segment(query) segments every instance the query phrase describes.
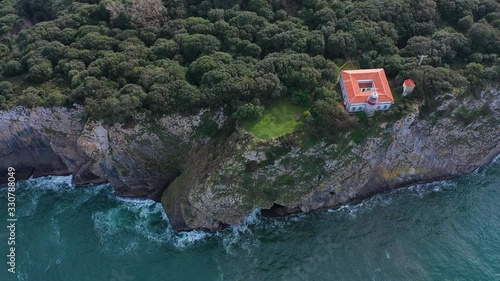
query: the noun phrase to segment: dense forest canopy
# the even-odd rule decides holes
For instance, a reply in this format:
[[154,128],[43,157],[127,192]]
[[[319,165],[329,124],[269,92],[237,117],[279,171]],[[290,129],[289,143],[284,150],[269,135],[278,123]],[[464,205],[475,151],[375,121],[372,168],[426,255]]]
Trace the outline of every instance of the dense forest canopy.
[[[158,116],[173,113],[189,114],[200,108],[225,106],[235,118],[254,118],[262,114],[263,108],[277,99],[289,99],[295,103],[311,105],[309,118],[322,125],[347,126],[351,120],[338,104],[339,97],[335,90],[340,68],[346,61],[357,61],[361,68],[383,67],[391,80],[398,82],[410,77],[417,82],[414,98],[424,100],[446,92],[472,93],[485,84],[498,81],[500,76],[500,5],[497,0],[304,0],[204,0],[80,0],[0,0],[0,108],[7,108],[17,104],[27,106],[48,106],[82,104],[90,117],[111,122],[126,122],[134,119],[137,113]],[[418,55],[428,55],[422,66],[418,66]]]

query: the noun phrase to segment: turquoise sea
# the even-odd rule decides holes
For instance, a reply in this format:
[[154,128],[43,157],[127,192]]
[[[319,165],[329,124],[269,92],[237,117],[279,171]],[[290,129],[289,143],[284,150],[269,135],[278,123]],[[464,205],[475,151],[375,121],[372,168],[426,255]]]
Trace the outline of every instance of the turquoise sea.
[[7,189],[0,188],[0,280],[61,281],[75,281],[246,280],[500,280],[500,159],[469,175],[453,180],[413,186],[373,197],[358,204],[345,206],[339,209],[275,219],[263,218],[257,209],[243,224],[215,233],[197,231],[188,233],[173,233],[160,204],[150,201],[117,198],[108,185],[77,187],[70,185],[70,177],[47,177],[18,182],[17,196],[16,255],[16,274],[7,272]]

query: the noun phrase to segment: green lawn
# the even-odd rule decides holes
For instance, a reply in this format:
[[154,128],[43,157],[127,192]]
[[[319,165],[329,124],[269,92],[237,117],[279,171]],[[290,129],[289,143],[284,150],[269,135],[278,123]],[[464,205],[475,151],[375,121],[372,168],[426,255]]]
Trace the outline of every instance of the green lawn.
[[258,120],[245,121],[241,125],[259,139],[267,139],[274,138],[288,134],[296,130],[299,124],[298,120],[304,111],[308,109],[307,107],[295,105],[287,101],[282,101],[268,107],[262,117]]

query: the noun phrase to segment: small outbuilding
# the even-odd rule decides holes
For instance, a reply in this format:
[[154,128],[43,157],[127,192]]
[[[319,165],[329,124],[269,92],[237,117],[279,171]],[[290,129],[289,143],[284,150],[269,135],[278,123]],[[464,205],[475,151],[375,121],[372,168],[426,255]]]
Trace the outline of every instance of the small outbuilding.
[[403,84],[403,91],[402,96],[407,96],[407,95],[412,93],[416,85],[414,81],[410,79],[406,79]]

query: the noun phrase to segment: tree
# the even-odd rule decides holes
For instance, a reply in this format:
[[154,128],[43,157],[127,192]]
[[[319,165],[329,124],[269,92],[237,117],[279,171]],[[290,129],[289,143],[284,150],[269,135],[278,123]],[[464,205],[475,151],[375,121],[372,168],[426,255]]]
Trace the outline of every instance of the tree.
[[484,53],[498,53],[500,49],[500,31],[496,29],[490,25],[486,23],[475,23],[470,30],[470,38],[474,49]]
[[74,46],[80,49],[89,50],[112,50],[117,47],[118,42],[116,39],[109,37],[105,35],[102,35],[96,32],[89,32],[82,37],[78,39]]
[[0,97],[1,95],[4,99],[4,103],[5,102],[11,98],[13,94],[13,84],[7,81],[1,81],[0,84]]
[[[362,68],[384,68],[390,78],[414,75],[418,85],[414,95],[429,100],[443,93],[472,92],[474,86],[480,90],[483,80],[495,81],[499,78],[500,22],[500,4],[495,0],[365,0],[361,1],[313,0],[168,0],[84,0],[78,1],[44,0],[3,0],[0,9],[0,75],[5,78],[16,78],[16,88],[24,89],[30,86],[39,90],[43,105],[66,105],[76,102],[84,105],[90,117],[103,118],[111,122],[127,122],[133,120],[137,111],[150,111],[160,115],[174,112],[186,114],[201,107],[231,105],[226,109],[241,116],[249,116],[260,104],[250,102],[257,98],[265,104],[284,97],[308,105],[318,102],[316,112],[324,111],[337,112],[329,99],[336,100],[333,90],[339,76],[339,69],[333,61],[356,60]],[[69,100],[65,100],[66,90],[51,91],[45,87],[53,82],[71,91]],[[0,106],[13,106],[21,92],[10,98],[2,96]],[[25,104],[38,104],[32,88]],[[422,66],[416,67],[417,55],[428,55]]]
[[38,83],[42,83],[48,81],[53,75],[53,69],[52,65],[50,61],[46,59],[38,59],[34,65],[29,69],[29,73],[28,78],[31,82]]
[[160,116],[172,112],[184,112],[189,113],[198,106],[201,96],[200,91],[195,87],[191,85],[186,81],[180,80],[167,84],[155,84],[148,93],[145,99],[145,106],[153,113]]
[[259,10],[266,9],[272,9],[271,3],[270,2],[272,1],[266,0],[250,0],[248,3],[248,9],[252,11],[258,12]]
[[401,55],[411,57],[416,57],[420,55],[426,55],[430,57],[427,58],[427,62],[431,62],[435,65],[441,65],[441,58],[451,51],[451,46],[447,44],[442,44],[439,42],[430,38],[422,36],[416,36],[409,39],[405,48],[400,51]]
[[115,2],[110,2],[106,4],[106,10],[108,11],[110,19],[110,23],[112,26],[125,29],[131,27],[131,22],[130,15],[127,10],[124,3],[120,1],[113,1]]
[[209,54],[218,51],[220,48],[220,44],[219,40],[215,37],[211,35],[195,34],[193,35],[183,34],[177,36],[175,40],[179,44],[181,52],[184,57],[187,61],[192,61],[201,55]]
[[203,75],[207,72],[211,70],[215,69],[221,66],[221,63],[217,61],[211,56],[206,55],[208,56],[202,56],[200,57],[192,63],[190,65],[188,69],[187,75],[190,80],[196,84],[199,84]]
[[345,57],[349,57],[355,53],[357,48],[356,40],[352,34],[342,31],[337,32],[337,33],[330,36],[327,41],[327,53],[332,57],[339,57],[342,55]]
[[264,112],[264,107],[257,105],[252,104],[254,103],[247,103],[239,107],[233,115],[234,118],[245,120],[254,119],[256,119],[261,118]]
[[154,44],[151,48],[154,56],[154,59],[159,59],[172,58],[179,53],[179,46],[175,41],[162,38],[159,38]]
[[124,19],[130,19],[133,25],[137,27],[160,26],[167,21],[167,10],[161,0],[136,0],[127,9],[125,4],[117,1],[108,3],[106,7],[110,15],[110,19],[113,24],[123,25]]
[[314,23],[316,26],[320,26],[325,25],[329,23],[337,21],[336,20],[336,15],[335,11],[330,8],[326,7],[314,13]]
[[42,105],[43,100],[40,94],[41,94],[39,90],[33,87],[28,87],[28,88],[22,91],[22,95],[17,98],[17,104],[20,105],[30,108],[34,108],[33,107]]
[[209,71],[203,75],[200,85],[201,91],[203,94],[203,102],[211,106],[219,106],[228,103],[233,99],[241,96],[244,89],[240,83],[241,76],[238,70],[235,66],[225,66],[223,67]]
[[57,41],[52,41],[54,42],[47,42],[47,44],[42,47],[41,48],[41,54],[48,59],[54,64],[58,64],[57,63],[64,55],[65,46],[61,43]]
[[173,82],[168,85],[168,90],[171,96],[173,105],[174,105],[173,111],[176,111],[188,113],[192,113],[194,109],[198,107],[201,100],[201,94],[198,88],[190,84],[184,80],[178,80]]
[[150,49],[146,47],[143,41],[136,37],[131,37],[121,42],[118,46],[119,51],[128,58],[133,59],[146,60],[150,55]]
[[234,17],[229,20],[229,24],[237,28],[240,32],[238,37],[243,40],[248,40],[253,41],[255,38],[259,30],[260,30],[266,25],[267,21],[265,18],[258,16],[255,12],[243,11],[245,12],[240,12]]
[[437,11],[436,6],[437,8],[436,2],[433,0],[419,0],[413,2],[416,4],[413,8],[414,15],[415,21],[420,22],[435,22],[437,17]]
[[126,85],[118,91],[116,91],[116,85],[108,82],[104,80],[98,81],[93,78],[87,79],[85,87],[91,91],[85,95],[85,110],[88,115],[95,119],[101,119],[108,123],[126,123],[132,121],[137,113],[141,108],[146,95],[140,86],[132,84],[128,84]]
[[415,68],[409,73],[409,77],[419,86],[414,89],[413,95],[422,99],[434,100],[438,96],[447,93],[454,93],[459,94],[466,91],[469,83],[465,78],[455,71],[441,67],[421,66],[422,67]]
[[383,62],[382,66],[383,66],[386,72],[389,77],[396,77],[400,72],[403,68],[404,63],[404,59],[401,56],[397,55],[392,55],[390,56],[386,56],[383,58]]
[[458,21],[457,25],[460,30],[464,32],[468,32],[471,28],[474,22],[473,17],[470,15],[468,15],[463,17]]
[[23,69],[21,63],[15,60],[9,60],[5,65],[3,71],[3,75],[10,77],[15,76],[22,73]]
[[466,67],[466,71],[465,71],[467,79],[471,84],[472,85],[477,85],[481,83],[482,83],[485,69],[483,65],[479,63],[471,62],[473,63],[469,63]]
[[100,100],[93,98],[86,98],[85,101],[85,107],[84,105],[85,112],[89,117],[95,120],[102,120],[106,123],[109,124],[113,123],[115,119],[118,115],[117,113],[119,109],[119,101],[117,97],[111,96]]
[[204,18],[198,17],[190,17],[186,19],[185,18],[186,28],[188,32],[188,33],[193,34],[199,33],[200,34],[212,34],[213,32],[213,28],[214,24],[208,20]]
[[350,129],[356,126],[354,119],[350,116],[348,114],[345,109],[340,106],[334,99],[330,98],[320,100],[316,101],[311,109],[311,114],[313,118],[313,125],[316,130],[326,135],[337,135]]
[[321,72],[313,67],[302,67],[299,71],[295,71],[291,73],[291,81],[293,81],[292,85],[295,89],[304,91],[308,92],[312,92],[315,88],[319,87],[321,79]]
[[232,38],[228,40],[228,42],[229,48],[232,54],[233,53],[242,56],[244,56],[259,57],[262,51],[262,50],[258,45],[253,43],[248,40],[242,40],[238,38]]
[[117,91],[117,84],[114,82],[104,78],[98,79],[92,76],[88,76],[83,78],[81,83],[71,92],[70,96],[71,102],[76,102],[82,104],[86,103],[86,99],[89,98],[96,102],[101,101],[109,97],[115,96]]
[[64,105],[67,99],[67,96],[66,96],[58,90],[56,89],[47,89],[43,94],[43,105],[47,107],[56,106],[60,106]]
[[144,68],[140,71],[138,83],[140,85],[146,90],[148,90],[155,84],[168,84],[176,80],[184,80],[185,76],[186,70],[176,62],[168,60],[162,60],[162,62],[158,63],[157,62],[157,66],[153,65],[149,65]]
[[219,21],[224,19],[225,13],[223,9],[210,9],[207,16],[210,21],[215,22]]
[[267,73],[262,71],[258,71],[254,74],[254,78],[256,86],[256,93],[255,91],[256,96],[265,99],[270,99],[268,98],[274,99],[280,97],[285,90],[285,88],[278,77],[275,73]]
[[311,33],[310,33],[307,39],[307,48],[308,52],[312,55],[323,55],[325,51],[325,40],[323,34],[319,31],[315,31]]

